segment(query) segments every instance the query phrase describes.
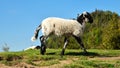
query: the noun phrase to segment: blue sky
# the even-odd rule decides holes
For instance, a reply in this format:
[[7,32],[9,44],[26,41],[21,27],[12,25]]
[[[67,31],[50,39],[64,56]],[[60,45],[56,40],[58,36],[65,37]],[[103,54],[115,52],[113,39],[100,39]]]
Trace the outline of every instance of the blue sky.
[[[39,45],[39,40],[38,40],[35,42],[31,42],[31,40],[30,40],[34,33],[34,31],[38,25],[39,25],[41,21],[47,17],[58,17],[71,19],[76,17],[78,13],[81,13],[85,11],[92,12],[96,10],[94,9],[106,10],[110,10],[110,11],[118,13],[120,16],[119,12],[120,14],[120,0],[0,0],[0,51],[2,51],[2,45],[3,47],[6,42],[10,48],[10,51],[18,51],[23,50],[23,49],[32,45]],[[41,35],[41,32],[38,34]]]

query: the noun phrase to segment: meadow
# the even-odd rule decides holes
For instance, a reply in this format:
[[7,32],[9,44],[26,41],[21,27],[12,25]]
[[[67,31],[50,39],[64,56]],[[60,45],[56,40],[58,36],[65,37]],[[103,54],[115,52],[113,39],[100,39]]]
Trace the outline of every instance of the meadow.
[[15,52],[0,52],[0,68],[120,68],[120,50],[108,50],[92,49],[88,49],[88,54],[86,55],[81,51],[83,50],[77,49],[66,49],[65,54],[64,56],[60,56],[61,50],[62,49],[47,49],[46,53],[45,55],[41,55],[39,54],[39,50],[31,50]]

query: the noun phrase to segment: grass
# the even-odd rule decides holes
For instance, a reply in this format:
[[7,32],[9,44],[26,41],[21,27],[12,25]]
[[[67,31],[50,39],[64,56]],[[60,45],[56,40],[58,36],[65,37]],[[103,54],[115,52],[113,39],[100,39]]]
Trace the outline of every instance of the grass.
[[64,65],[64,68],[75,68],[73,67],[78,68],[120,68],[120,61],[118,60],[109,61],[103,60],[91,60],[93,61],[89,60],[77,60],[72,63],[67,65]]
[[[113,60],[115,59],[110,60],[100,59],[98,58],[108,58],[120,56],[120,50],[106,50],[90,49],[88,50],[88,54],[86,55],[81,51],[83,50],[75,49],[68,49],[65,51],[65,55],[62,57],[60,56],[61,50],[62,49],[47,49],[47,50],[45,55],[41,55],[39,54],[39,50],[30,50],[26,51],[14,52],[1,52],[0,55],[0,63],[3,64],[7,65],[8,66],[13,66],[20,63],[24,62],[31,65],[40,67],[45,66],[50,66],[56,64],[61,64],[62,66],[60,67],[65,68],[120,68],[120,60],[119,62],[120,58],[119,60]],[[65,63],[62,65],[60,61],[65,60],[66,60],[67,63],[67,58],[68,59],[72,61],[71,63],[68,62],[70,64],[65,64]]]

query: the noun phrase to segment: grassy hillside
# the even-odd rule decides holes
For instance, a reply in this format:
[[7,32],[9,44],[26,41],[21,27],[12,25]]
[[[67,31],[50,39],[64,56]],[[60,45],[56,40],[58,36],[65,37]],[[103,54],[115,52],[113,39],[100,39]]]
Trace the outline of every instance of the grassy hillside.
[[16,52],[1,52],[0,55],[0,66],[3,68],[3,67],[8,68],[14,68],[12,67],[17,68],[37,68],[41,67],[46,68],[50,67],[51,68],[120,68],[120,50],[104,50],[92,49],[88,50],[88,55],[84,55],[82,51],[83,50],[77,49],[67,49],[64,56],[62,58],[60,55],[61,49],[47,49],[46,55],[41,55],[39,54],[39,50],[32,50]]

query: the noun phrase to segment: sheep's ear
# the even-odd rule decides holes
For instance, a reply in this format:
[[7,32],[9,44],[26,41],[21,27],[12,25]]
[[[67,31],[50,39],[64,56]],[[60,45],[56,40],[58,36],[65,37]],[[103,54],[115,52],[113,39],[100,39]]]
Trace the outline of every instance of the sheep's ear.
[[82,19],[83,15],[84,14],[78,14],[77,19]]

